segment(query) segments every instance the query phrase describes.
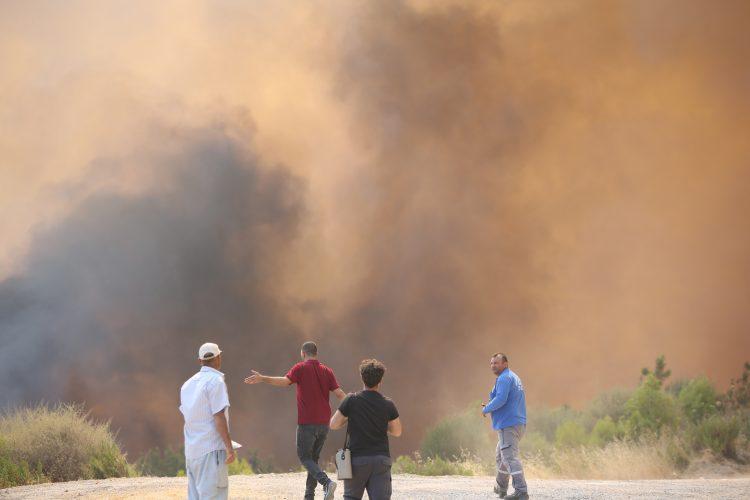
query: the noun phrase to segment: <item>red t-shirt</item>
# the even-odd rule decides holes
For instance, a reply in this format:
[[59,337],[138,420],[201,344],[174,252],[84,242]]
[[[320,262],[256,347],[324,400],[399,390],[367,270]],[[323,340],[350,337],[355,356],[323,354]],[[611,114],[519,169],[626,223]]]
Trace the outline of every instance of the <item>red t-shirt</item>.
[[331,415],[331,410],[329,402],[329,393],[337,389],[339,385],[332,370],[315,359],[311,359],[295,364],[285,376],[293,383],[297,385],[296,391],[298,412],[298,424],[305,424],[328,425]]

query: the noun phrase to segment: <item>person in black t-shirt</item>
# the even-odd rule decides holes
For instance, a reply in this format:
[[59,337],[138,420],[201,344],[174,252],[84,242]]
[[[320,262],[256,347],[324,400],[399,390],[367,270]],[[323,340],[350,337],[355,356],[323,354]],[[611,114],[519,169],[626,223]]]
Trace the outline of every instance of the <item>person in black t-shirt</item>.
[[389,449],[388,434],[397,437],[401,435],[402,428],[398,412],[394,403],[379,392],[380,387],[386,368],[382,363],[374,359],[368,359],[361,362],[359,369],[365,387],[362,391],[347,395],[331,419],[330,429],[339,429],[348,423],[349,444],[352,460],[352,479],[344,480],[345,488],[344,499],[361,499],[366,489],[370,500],[388,500],[391,496],[391,461]]

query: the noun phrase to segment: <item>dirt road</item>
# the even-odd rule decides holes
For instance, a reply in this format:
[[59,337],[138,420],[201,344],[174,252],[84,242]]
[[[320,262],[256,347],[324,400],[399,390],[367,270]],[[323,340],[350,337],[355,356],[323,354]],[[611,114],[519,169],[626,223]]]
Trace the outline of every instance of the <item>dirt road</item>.
[[[699,498],[750,499],[750,478],[725,479],[648,480],[642,481],[529,480],[529,487],[532,499],[568,499]],[[79,498],[92,499],[177,499],[186,497],[186,478],[132,478],[48,484],[0,490],[0,499]],[[497,497],[491,493],[493,477],[428,477],[408,475],[394,476],[394,499],[491,499]],[[231,476],[230,481],[230,499],[300,499],[305,480],[301,473],[284,474],[268,474],[252,476]],[[343,497],[343,484],[336,493],[336,499]]]

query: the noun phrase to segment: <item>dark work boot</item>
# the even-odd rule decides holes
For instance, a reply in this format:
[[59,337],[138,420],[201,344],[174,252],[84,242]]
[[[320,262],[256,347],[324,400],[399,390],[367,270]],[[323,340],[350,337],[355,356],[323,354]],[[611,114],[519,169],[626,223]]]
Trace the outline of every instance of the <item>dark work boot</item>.
[[496,493],[499,497],[500,498],[506,498],[507,493],[507,489],[504,489],[500,487],[497,483],[494,487],[494,493]]
[[528,500],[529,496],[527,492],[523,492],[515,491],[513,493],[504,497],[507,500]]

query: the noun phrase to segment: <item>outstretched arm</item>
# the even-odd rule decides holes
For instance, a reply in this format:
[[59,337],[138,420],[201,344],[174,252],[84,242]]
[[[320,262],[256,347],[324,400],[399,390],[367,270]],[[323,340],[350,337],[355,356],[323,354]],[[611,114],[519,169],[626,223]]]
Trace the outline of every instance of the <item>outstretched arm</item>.
[[283,387],[288,386],[292,384],[291,380],[285,376],[281,377],[265,376],[254,370],[251,370],[251,375],[243,380],[247,384],[266,383],[270,385],[279,386]]

